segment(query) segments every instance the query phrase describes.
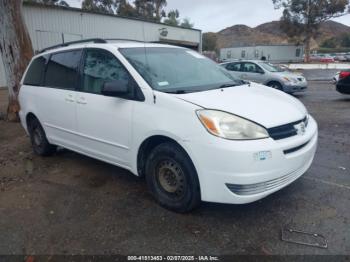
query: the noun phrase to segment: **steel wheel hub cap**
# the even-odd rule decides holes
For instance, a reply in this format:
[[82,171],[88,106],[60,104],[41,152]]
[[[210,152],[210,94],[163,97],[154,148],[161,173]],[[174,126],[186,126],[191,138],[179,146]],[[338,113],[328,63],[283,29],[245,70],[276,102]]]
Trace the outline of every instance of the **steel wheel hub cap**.
[[178,196],[180,196],[183,194],[185,185],[184,175],[182,170],[180,166],[174,161],[167,160],[160,163],[158,167],[158,180],[160,185],[167,193],[174,194]]

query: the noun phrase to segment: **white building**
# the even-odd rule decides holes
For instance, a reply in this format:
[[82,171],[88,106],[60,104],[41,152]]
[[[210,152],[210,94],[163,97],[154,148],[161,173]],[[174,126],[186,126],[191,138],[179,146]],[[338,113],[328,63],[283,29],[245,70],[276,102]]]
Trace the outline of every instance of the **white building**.
[[269,61],[276,63],[303,62],[304,56],[304,46],[300,45],[282,44],[275,45],[267,45],[245,46],[241,46],[228,48],[224,48],[220,50],[220,61],[228,61],[236,59],[240,59],[259,60],[263,58]]
[[[160,23],[144,21],[144,20],[121,17],[91,12],[87,12],[77,8],[71,8],[56,6],[47,6],[31,3],[24,3],[23,10],[24,17],[33,45],[34,51],[38,51],[46,47],[61,43],[66,42],[90,38],[109,38],[128,39],[152,42],[157,42],[173,44],[192,48],[201,51],[202,43],[202,35],[201,30],[170,26]],[[6,86],[6,81],[4,73],[3,63],[0,55],[0,86]]]

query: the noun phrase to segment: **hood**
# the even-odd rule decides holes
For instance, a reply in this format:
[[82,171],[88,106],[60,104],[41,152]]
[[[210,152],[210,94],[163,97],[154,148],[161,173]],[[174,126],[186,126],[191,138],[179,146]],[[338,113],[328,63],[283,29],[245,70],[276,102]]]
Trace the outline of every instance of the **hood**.
[[291,72],[289,71],[286,71],[282,72],[278,72],[272,73],[281,77],[299,78],[301,78],[299,77],[305,78],[302,73]]
[[253,121],[262,125],[267,128],[274,127],[301,120],[306,116],[307,112],[303,104],[293,97],[280,91],[259,84],[251,83],[251,86],[247,85],[231,87],[220,90],[221,89],[178,95],[173,95],[178,98],[197,105],[204,108],[209,109],[219,110],[234,114]]

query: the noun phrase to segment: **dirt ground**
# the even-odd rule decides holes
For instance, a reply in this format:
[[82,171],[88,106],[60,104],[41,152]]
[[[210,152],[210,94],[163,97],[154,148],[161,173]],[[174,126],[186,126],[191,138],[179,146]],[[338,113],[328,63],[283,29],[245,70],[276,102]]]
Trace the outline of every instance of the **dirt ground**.
[[[288,187],[258,202],[247,205],[227,205],[204,203],[198,210],[186,215],[175,214],[160,207],[154,202],[147,190],[144,180],[131,175],[125,170],[104,163],[66,150],[60,150],[54,157],[42,158],[33,155],[28,138],[19,124],[0,121],[0,254],[122,254],[126,255],[145,254],[210,254],[214,255],[241,254],[350,254],[350,96],[338,94],[332,85],[326,82],[311,82],[309,90],[305,93],[297,96],[308,108],[319,124],[319,145],[316,158],[311,168],[304,176]],[[328,241],[329,249],[323,249],[281,242],[281,229],[285,224],[297,229],[323,234]],[[0,89],[0,110],[4,112],[6,105],[6,92]]]

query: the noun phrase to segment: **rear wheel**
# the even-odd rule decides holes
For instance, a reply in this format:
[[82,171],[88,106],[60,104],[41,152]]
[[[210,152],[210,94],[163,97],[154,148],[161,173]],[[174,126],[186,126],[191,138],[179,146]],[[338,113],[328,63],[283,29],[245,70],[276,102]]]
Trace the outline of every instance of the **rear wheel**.
[[50,144],[47,139],[45,132],[38,119],[34,118],[33,118],[29,121],[28,125],[28,129],[32,146],[34,153],[41,156],[48,156],[53,154],[56,150],[56,146]]
[[282,86],[279,82],[273,81],[274,82],[270,82],[266,85],[273,88],[279,90],[283,91],[283,87]]
[[188,212],[197,207],[201,203],[199,183],[196,171],[190,159],[186,153],[181,147],[174,143],[164,143],[157,146],[151,153],[146,164],[146,180],[149,188],[152,194],[159,204],[168,209],[182,213]]

